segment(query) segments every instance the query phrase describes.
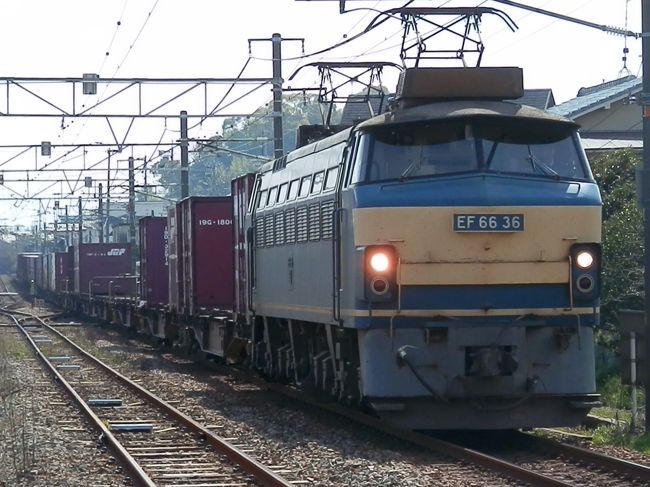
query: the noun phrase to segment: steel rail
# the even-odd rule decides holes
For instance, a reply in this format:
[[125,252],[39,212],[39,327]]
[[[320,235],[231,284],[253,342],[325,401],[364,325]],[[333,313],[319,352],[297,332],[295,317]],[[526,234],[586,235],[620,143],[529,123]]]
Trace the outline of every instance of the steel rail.
[[248,473],[252,475],[263,485],[269,487],[292,487],[291,483],[245,453],[240,451],[191,418],[123,375],[81,348],[74,342],[46,323],[36,315],[30,314],[31,318],[35,320],[66,342],[82,355],[104,370],[118,378],[122,383],[141,396],[154,403],[162,410],[193,431],[201,435],[205,441],[234,463],[240,466]]
[[525,441],[529,441],[536,447],[549,450],[583,462],[599,466],[611,471],[615,471],[623,475],[631,476],[650,483],[650,467],[640,464],[606,455],[587,449],[567,444],[548,438],[537,436],[527,433],[518,432],[513,434],[519,437]]
[[56,369],[39,349],[29,334],[10,311],[2,309],[0,313],[11,318],[33,348],[39,358],[55,377],[58,382],[62,385],[68,394],[72,397],[84,414],[91,422],[95,428],[101,432],[106,443],[114,454],[127,469],[134,479],[137,485],[148,487],[156,487],[156,485],[137,462],[90,408],[74,389]]
[[323,403],[308,397],[295,388],[278,384],[266,382],[246,371],[211,363],[211,367],[252,382],[259,386],[273,391],[322,410],[332,413],[404,441],[453,458],[486,468],[515,480],[524,482],[535,487],[569,487],[573,485],[524,468],[501,459],[443,440],[415,432],[391,427],[381,420],[334,403]]

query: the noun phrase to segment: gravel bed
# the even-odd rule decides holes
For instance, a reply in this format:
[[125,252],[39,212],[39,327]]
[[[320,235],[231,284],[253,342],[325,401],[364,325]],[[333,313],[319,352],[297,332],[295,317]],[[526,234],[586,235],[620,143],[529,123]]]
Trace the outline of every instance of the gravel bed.
[[559,433],[552,433],[545,431],[543,436],[548,436],[561,442],[587,449],[606,455],[626,460],[646,466],[650,466],[650,455],[647,455],[641,452],[611,445],[602,445],[594,444],[590,441]]
[[[231,482],[235,485],[256,485],[254,479],[212,448],[205,445],[205,441],[189,431],[181,424],[161,411],[158,407],[132,390],[111,374],[77,352],[69,345],[49,331],[49,330],[31,332],[53,337],[53,342],[39,344],[41,350],[45,356],[68,356],[67,365],[74,365],[79,368],[58,370],[64,378],[84,400],[96,399],[105,400],[121,400],[121,405],[113,407],[90,407],[104,424],[140,422],[153,425],[152,432],[113,432],[114,436],[135,456],[137,460],[154,483],[162,482],[166,485],[163,475],[178,474],[182,464],[186,466],[200,458],[201,463],[210,463],[219,471],[220,482],[225,484]],[[162,460],[167,464],[174,463],[175,467],[158,468]],[[174,446],[182,447],[184,451],[173,451]],[[163,453],[159,450],[173,448]],[[145,453],[142,448],[150,448]],[[137,447],[132,452],[130,447]],[[158,453],[151,453],[157,449]]]
[[[0,331],[0,395],[5,401],[0,403],[0,487],[103,486],[131,486],[131,482],[113,458],[98,441],[98,435],[59,386],[55,383],[15,329],[2,327]],[[18,391],[9,396],[8,391]]]
[[140,384],[166,400],[177,401],[176,407],[238,444],[245,444],[254,458],[267,465],[281,466],[284,477],[306,481],[308,485],[329,486],[474,486],[519,485],[490,471],[443,457],[359,426],[347,420],[314,410],[251,384],[240,383],[233,378],[206,369],[171,354],[161,354],[137,340],[130,340],[112,330],[92,326],[61,329],[76,342],[131,378],[140,380]]

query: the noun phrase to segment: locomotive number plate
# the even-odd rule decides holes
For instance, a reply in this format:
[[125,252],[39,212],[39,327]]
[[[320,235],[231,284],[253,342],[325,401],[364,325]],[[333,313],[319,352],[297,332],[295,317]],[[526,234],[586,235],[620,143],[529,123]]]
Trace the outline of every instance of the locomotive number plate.
[[524,232],[524,214],[454,214],[453,219],[453,230],[456,232]]

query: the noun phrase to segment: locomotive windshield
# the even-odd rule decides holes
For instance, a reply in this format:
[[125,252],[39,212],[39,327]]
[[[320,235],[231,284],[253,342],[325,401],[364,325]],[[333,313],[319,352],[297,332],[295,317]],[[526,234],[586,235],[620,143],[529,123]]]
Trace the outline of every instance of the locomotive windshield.
[[535,176],[558,179],[590,179],[583,153],[579,148],[574,127],[568,124],[541,121],[484,118],[479,120],[461,120],[452,122],[407,124],[380,127],[362,134],[356,160],[356,181],[363,182],[474,172],[488,172]]

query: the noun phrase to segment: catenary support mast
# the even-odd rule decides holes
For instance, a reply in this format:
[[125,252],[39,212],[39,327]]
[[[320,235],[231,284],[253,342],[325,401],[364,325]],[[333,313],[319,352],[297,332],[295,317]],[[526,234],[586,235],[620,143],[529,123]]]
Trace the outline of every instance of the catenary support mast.
[[[650,199],[644,194],[643,202],[644,222],[644,242],[645,246],[644,259],[645,318],[645,360],[642,362],[646,373],[641,375],[644,379],[644,385],[646,393],[645,410],[645,423],[646,431],[650,431],[650,337],[647,333],[650,329]],[[650,0],[642,0],[642,50],[643,88],[643,169],[646,174],[650,171],[650,39],[647,35],[650,31]],[[647,188],[643,188],[644,193]]]

